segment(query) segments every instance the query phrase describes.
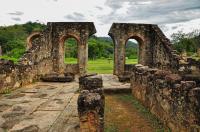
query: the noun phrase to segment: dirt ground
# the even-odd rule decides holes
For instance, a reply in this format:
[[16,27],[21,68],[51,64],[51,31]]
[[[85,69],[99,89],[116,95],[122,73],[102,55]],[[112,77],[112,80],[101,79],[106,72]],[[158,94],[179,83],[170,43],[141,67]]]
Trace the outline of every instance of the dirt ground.
[[[149,119],[144,116],[139,110],[135,108],[132,102],[133,99],[132,99],[131,95],[110,95],[106,95],[105,119],[105,132],[162,132],[166,131],[163,127],[155,121],[153,121],[157,119]],[[122,99],[126,97],[126,96],[129,98],[127,99]]]

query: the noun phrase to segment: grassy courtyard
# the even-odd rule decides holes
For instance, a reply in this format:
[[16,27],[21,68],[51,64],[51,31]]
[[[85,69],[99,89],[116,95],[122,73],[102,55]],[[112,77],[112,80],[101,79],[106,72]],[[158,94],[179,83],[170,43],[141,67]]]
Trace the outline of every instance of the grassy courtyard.
[[[107,59],[97,59],[95,60],[89,60],[88,63],[88,72],[91,73],[95,73],[108,74],[112,74],[113,72],[113,62],[114,64],[113,60]],[[73,58],[66,58],[65,61],[65,63],[72,64],[76,64],[77,62],[77,60]],[[128,64],[135,64],[137,63],[137,59],[127,59],[126,62]]]

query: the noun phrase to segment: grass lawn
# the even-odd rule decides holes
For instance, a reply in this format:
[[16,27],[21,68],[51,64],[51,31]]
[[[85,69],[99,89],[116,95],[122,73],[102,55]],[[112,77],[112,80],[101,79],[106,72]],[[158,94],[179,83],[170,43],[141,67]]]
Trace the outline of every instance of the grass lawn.
[[[108,74],[112,74],[113,72],[113,60],[103,59],[98,59],[94,60],[89,60],[88,63],[88,73],[95,73]],[[68,61],[68,64],[76,64],[77,62],[77,60],[73,58],[66,58],[65,60],[66,64]],[[137,63],[137,59],[127,59],[126,62],[128,64],[135,64]]]

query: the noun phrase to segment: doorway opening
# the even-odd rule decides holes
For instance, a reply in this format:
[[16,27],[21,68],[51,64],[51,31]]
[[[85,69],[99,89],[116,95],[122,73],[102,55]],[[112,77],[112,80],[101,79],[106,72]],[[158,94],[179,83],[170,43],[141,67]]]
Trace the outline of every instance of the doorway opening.
[[65,49],[64,56],[65,56],[64,59],[64,63],[67,64],[78,64],[78,43],[76,39],[72,37],[68,38],[67,38],[64,43],[64,51]]
[[125,64],[136,64],[138,63],[139,55],[139,42],[135,39],[131,38],[127,40],[125,47]]

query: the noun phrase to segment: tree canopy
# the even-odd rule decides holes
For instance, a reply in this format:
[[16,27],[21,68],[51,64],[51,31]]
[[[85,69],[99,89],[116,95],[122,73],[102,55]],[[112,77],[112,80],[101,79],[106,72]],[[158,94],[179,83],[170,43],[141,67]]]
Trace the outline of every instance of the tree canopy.
[[186,33],[188,34],[181,32],[183,31],[180,31],[177,33],[172,34],[172,40],[173,46],[179,53],[186,52],[189,54],[187,55],[193,55],[191,54],[197,53],[197,52],[200,47],[200,31],[198,30],[194,30],[196,31],[193,31],[189,33]]

